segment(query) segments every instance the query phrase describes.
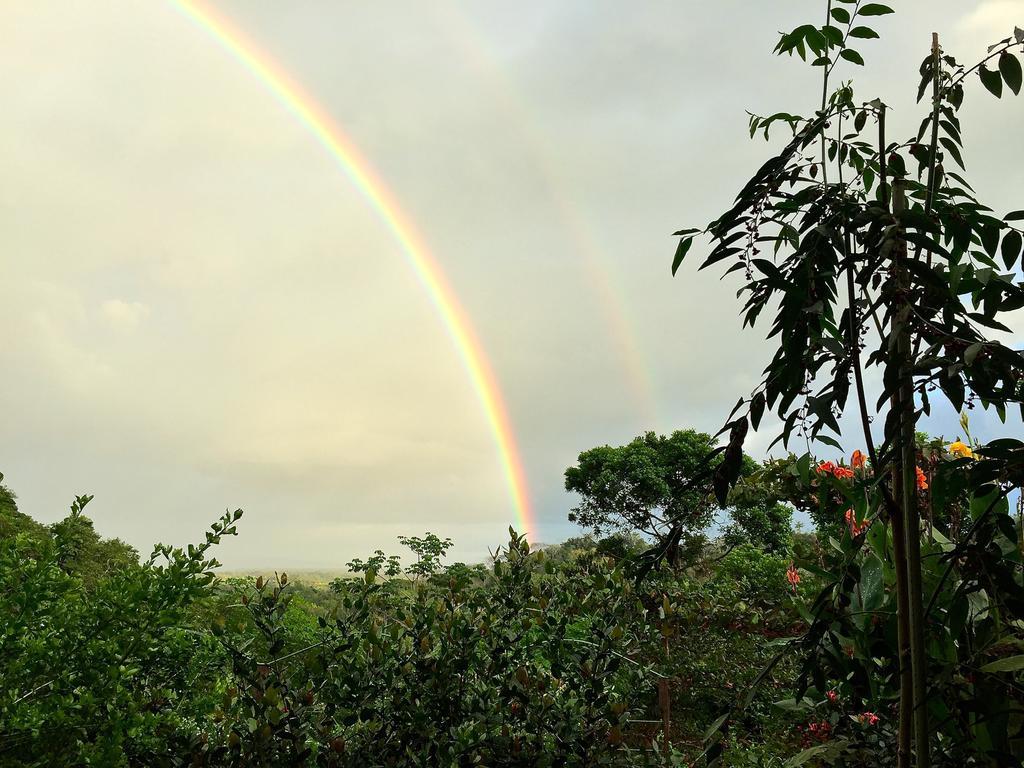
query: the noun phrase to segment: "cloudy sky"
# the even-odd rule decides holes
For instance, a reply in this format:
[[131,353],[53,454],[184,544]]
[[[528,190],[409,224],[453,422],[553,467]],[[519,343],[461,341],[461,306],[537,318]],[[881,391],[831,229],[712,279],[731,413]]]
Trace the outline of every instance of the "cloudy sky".
[[[307,129],[253,74],[168,0],[0,0],[0,265],[0,468],[27,512],[44,521],[60,519],[76,492],[97,495],[89,511],[101,529],[148,551],[153,541],[190,542],[226,507],[246,509],[241,535],[220,553],[228,566],[331,566],[426,529],[453,537],[462,558],[479,558],[515,518],[496,445],[479,399],[439,314],[388,226]],[[723,207],[771,147],[747,138],[745,110],[811,112],[814,74],[794,60],[770,56],[778,32],[822,15],[816,2],[530,0],[474,2],[218,0],[213,5],[312,97],[367,158],[428,244],[474,327],[498,379],[523,459],[538,526],[531,538],[553,542],[570,534],[562,473],[581,449],[690,425],[715,432],[735,400],[751,388],[769,352],[760,332],[740,333],[733,284],[689,268],[669,277],[673,229],[706,222]],[[876,24],[884,39],[861,46],[869,67],[848,69],[860,98],[883,97],[901,134],[920,119],[913,102],[917,67],[935,30],[950,53],[972,61],[1024,19],[1024,0],[914,0]],[[987,99],[977,84],[965,108],[966,158],[978,192],[998,210],[1023,207],[1024,155],[1014,136],[1024,136],[1024,102]],[[944,414],[933,428],[952,429],[954,414]],[[754,453],[773,437],[768,431],[751,442]]]

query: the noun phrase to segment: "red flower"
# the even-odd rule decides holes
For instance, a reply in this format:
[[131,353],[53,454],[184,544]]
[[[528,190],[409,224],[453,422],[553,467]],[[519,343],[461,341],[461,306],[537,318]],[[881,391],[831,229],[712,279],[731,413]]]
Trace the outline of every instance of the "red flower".
[[858,449],[853,452],[851,456],[851,466],[855,469],[861,469],[865,467],[866,461],[864,454]]
[[855,538],[863,532],[868,526],[867,521],[862,522],[858,522],[854,512],[852,509],[848,509],[845,513],[844,518],[849,528],[851,536]]
[[829,690],[826,695],[829,702],[835,704],[838,699],[838,695],[835,690]]
[[795,590],[801,579],[799,572],[793,563],[791,563],[786,574],[788,581]]
[[817,470],[819,473],[826,474],[833,474],[835,470],[836,466],[833,462],[829,461],[825,461],[827,462],[822,462],[818,465]]
[[863,724],[866,724],[870,726],[876,725],[880,719],[875,713],[868,711],[857,716],[858,721]]
[[815,737],[821,741],[827,741],[830,736],[832,727],[828,721],[822,721],[820,722],[813,722],[808,725],[808,729],[809,735]]

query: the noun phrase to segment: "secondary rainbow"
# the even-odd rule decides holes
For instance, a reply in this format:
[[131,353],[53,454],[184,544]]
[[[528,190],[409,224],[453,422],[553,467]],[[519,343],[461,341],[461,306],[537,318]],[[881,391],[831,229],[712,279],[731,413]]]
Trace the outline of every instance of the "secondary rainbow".
[[278,64],[221,15],[194,0],[172,0],[173,4],[251,72],[315,137],[364,196],[395,238],[430,296],[455,346],[480,401],[497,447],[520,531],[535,535],[536,529],[530,506],[525,473],[501,390],[484,350],[466,314],[438,263],[411,221],[404,213],[394,196],[352,142],[321,106],[292,81]]
[[614,263],[588,224],[578,204],[572,202],[580,199],[579,192],[570,188],[555,159],[555,153],[534,116],[536,112],[523,88],[519,87],[506,69],[500,66],[494,56],[494,46],[489,44],[481,31],[472,21],[469,14],[452,3],[433,3],[430,8],[448,34],[447,39],[475,69],[491,81],[490,95],[502,108],[517,134],[533,155],[533,166],[541,177],[549,202],[560,218],[578,254],[587,281],[599,300],[610,336],[610,345],[621,361],[620,368],[646,429],[658,427],[661,423],[650,374],[652,367],[645,358],[637,342],[639,335],[622,298],[621,281],[615,274]]

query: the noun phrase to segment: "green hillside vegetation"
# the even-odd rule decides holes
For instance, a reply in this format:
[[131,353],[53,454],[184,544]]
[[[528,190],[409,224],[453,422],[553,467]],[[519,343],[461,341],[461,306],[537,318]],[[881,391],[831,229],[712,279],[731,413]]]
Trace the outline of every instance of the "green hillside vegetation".
[[[344,575],[325,584],[297,583],[288,574],[220,575],[212,553],[224,535],[235,535],[241,512],[225,515],[200,543],[179,550],[159,545],[144,563],[122,542],[100,538],[84,511],[91,497],[77,497],[67,518],[45,527],[18,512],[10,489],[1,488],[12,533],[0,538],[1,671],[8,686],[0,703],[0,765],[439,765],[688,765],[712,757],[728,765],[770,765],[840,743],[851,765],[869,764],[891,729],[885,680],[833,672],[793,698],[806,672],[800,638],[810,629],[808,609],[840,555],[834,537],[854,543],[862,534],[836,504],[821,505],[840,479],[866,477],[870,468],[792,456],[749,468],[723,509],[735,518],[725,527],[694,532],[691,544],[649,568],[658,541],[633,530],[584,535],[535,551],[515,532],[490,564],[447,563],[451,541],[431,533],[400,538],[406,556],[381,552],[349,562]],[[763,511],[817,504],[819,528],[810,532],[792,531],[787,514],[749,524],[752,497]],[[870,663],[878,631],[870,621],[843,634],[842,658]],[[920,460],[934,478],[961,460],[942,443],[920,436]],[[892,595],[866,575],[874,591],[857,599],[888,618]],[[955,536],[955,522],[936,518],[933,537]],[[725,733],[717,730],[725,716],[733,723]]]
[[[745,543],[714,562],[701,560],[682,571],[661,572],[641,590],[631,581],[628,565],[648,544],[635,535],[575,539],[534,553],[521,537],[513,535],[495,563],[485,566],[444,563],[451,542],[430,534],[402,539],[413,556],[408,567],[381,553],[350,563],[350,571],[325,587],[296,583],[287,576],[212,579],[217,563],[209,556],[221,536],[234,534],[237,512],[217,523],[203,544],[178,550],[159,546],[147,561],[109,556],[132,550],[98,537],[83,510],[90,498],[80,496],[68,517],[51,527],[23,524],[26,531],[2,539],[4,633],[0,637],[6,693],[1,701],[0,764],[27,765],[280,765],[297,763],[336,765],[440,764],[474,754],[488,765],[563,764],[637,765],[661,759],[657,680],[672,678],[671,754],[699,751],[701,732],[756,671],[750,659],[769,659],[765,639],[780,635],[796,618],[787,602],[786,560]],[[757,738],[778,741],[759,750],[783,749],[792,736],[789,720],[774,716],[757,720]],[[785,683],[775,676],[756,703],[763,715]],[[716,661],[694,655],[697,638]]]
[[[342,568],[329,569],[303,568],[293,568],[288,570],[289,577],[293,584],[301,584],[317,588],[326,588],[336,579],[350,577],[350,573]],[[254,579],[259,576],[271,576],[274,572],[274,567],[268,568],[224,569],[218,571],[218,578],[226,580],[231,579]]]

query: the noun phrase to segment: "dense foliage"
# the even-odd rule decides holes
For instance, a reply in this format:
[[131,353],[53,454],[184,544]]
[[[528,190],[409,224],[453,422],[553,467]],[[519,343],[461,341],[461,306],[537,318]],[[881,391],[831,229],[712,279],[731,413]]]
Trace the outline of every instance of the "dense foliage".
[[[571,518],[595,533],[549,547],[531,547],[515,530],[487,564],[445,563],[452,541],[432,533],[399,538],[414,562],[379,550],[322,589],[291,581],[286,574],[218,580],[213,552],[223,536],[234,535],[242,511],[222,515],[200,542],[181,549],[158,544],[146,560],[118,539],[103,539],[83,512],[92,497],[76,497],[67,518],[45,527],[19,511],[14,493],[0,489],[0,766],[627,766],[660,765],[1015,766],[1024,763],[1024,526],[1021,519],[1024,443],[1017,439],[975,440],[965,414],[955,441],[923,436],[918,422],[941,396],[959,412],[981,404],[1005,419],[1010,405],[1024,402],[1024,355],[981,334],[1024,305],[1020,273],[1024,211],[995,217],[952,165],[963,168],[959,112],[969,77],[996,96],[1021,90],[1024,31],[1017,29],[974,67],[963,67],[934,41],[920,71],[919,100],[930,91],[932,103],[917,135],[895,144],[885,137],[886,104],[855,101],[850,83],[828,91],[837,65],[865,63],[853,42],[878,37],[863,21],[892,12],[883,4],[838,0],[826,4],[826,25],[806,24],[783,34],[775,51],[807,57],[823,72],[821,107],[810,117],[781,113],[750,118],[751,135],[785,125],[788,140],[739,193],[732,207],[704,228],[680,230],[676,269],[701,233],[713,241],[705,266],[722,263],[743,277],[744,324],[775,312],[771,335],[782,339],[757,388],[737,404],[725,425],[728,441],[690,430],[586,450],[566,473],[566,487],[580,496]],[[758,465],[742,452],[746,436],[770,411],[780,419],[782,445],[801,434],[808,450]],[[860,448],[841,456],[839,420],[852,397]],[[881,369],[881,391],[868,393],[863,365]],[[794,509],[814,521],[813,533],[790,529]]]
[[222,535],[231,535],[240,513],[227,514],[211,528],[204,543],[181,549],[159,546],[145,563],[126,556],[124,544],[99,540],[82,511],[91,497],[77,498],[68,517],[47,530],[17,512],[10,494],[5,497],[11,501],[0,511],[7,534],[0,538],[0,675],[5,683],[0,693],[0,764],[31,765],[109,765],[148,764],[186,748],[177,742],[186,732],[181,722],[192,714],[180,702],[192,700],[194,679],[187,674],[202,638],[192,636],[187,625],[190,607],[210,593],[216,561],[207,555]]
[[[1024,706],[1014,678],[1024,610],[1019,532],[1010,514],[1008,499],[1024,482],[1024,442],[1004,437],[982,445],[953,444],[951,458],[920,450],[917,422],[943,400],[958,411],[981,404],[1005,420],[1010,405],[1024,405],[1024,354],[986,335],[1024,306],[1024,286],[1020,281],[1023,210],[999,217],[979,200],[965,174],[960,110],[973,78],[995,97],[1021,89],[1024,30],[1017,28],[974,66],[964,66],[943,50],[936,34],[920,67],[917,101],[931,97],[917,133],[895,143],[886,135],[887,104],[856,100],[851,82],[834,82],[839,66],[864,65],[860,41],[878,37],[869,19],[893,13],[886,5],[850,0],[825,3],[825,25],[805,24],[782,34],[775,52],[808,58],[821,73],[820,104],[811,116],[782,113],[750,116],[750,136],[784,127],[789,134],[783,148],[760,167],[724,213],[704,227],[680,230],[673,272],[701,234],[714,244],[701,268],[719,264],[742,276],[743,324],[754,326],[765,312],[775,313],[768,339],[777,338],[776,350],[756,390],[740,400],[729,417],[730,439],[714,479],[714,491],[722,502],[741,473],[743,439],[770,412],[783,424],[777,439],[787,446],[793,435],[839,449],[840,420],[851,399],[863,431],[849,465],[813,460],[809,451],[794,461],[796,497],[817,510],[819,522],[848,523],[822,553],[817,573],[826,583],[805,616],[810,628],[799,643],[806,659],[795,699],[818,698],[830,684],[875,710],[868,719],[871,731],[843,728],[844,736],[816,745],[804,756],[846,765],[874,761],[909,765],[1021,764]],[[881,387],[873,393],[865,383],[863,366],[881,368]],[[875,433],[870,402],[875,402],[883,434]]]
[[[0,765],[197,765],[224,766],[330,765],[644,765],[699,754],[701,734],[758,671],[750,660],[769,658],[764,643],[778,637],[795,618],[786,591],[786,560],[744,543],[687,570],[661,570],[641,585],[630,577],[630,563],[646,544],[635,537],[585,538],[535,552],[514,532],[490,565],[443,564],[450,541],[431,534],[401,539],[416,558],[406,567],[383,553],[350,562],[351,577],[337,579],[327,591],[294,584],[285,575],[215,582],[210,548],[234,530],[241,513],[230,514],[214,525],[203,544],[180,550],[159,546],[145,564],[126,558],[99,572],[94,564],[112,543],[67,532],[93,529],[82,511],[89,497],[79,497],[68,518],[46,529],[20,513],[11,494],[3,511],[1,672],[7,684],[0,705]],[[771,696],[787,684],[775,678],[759,699],[751,733],[737,737],[736,750],[790,749],[792,720],[771,715]],[[658,702],[662,683],[670,700]]]

